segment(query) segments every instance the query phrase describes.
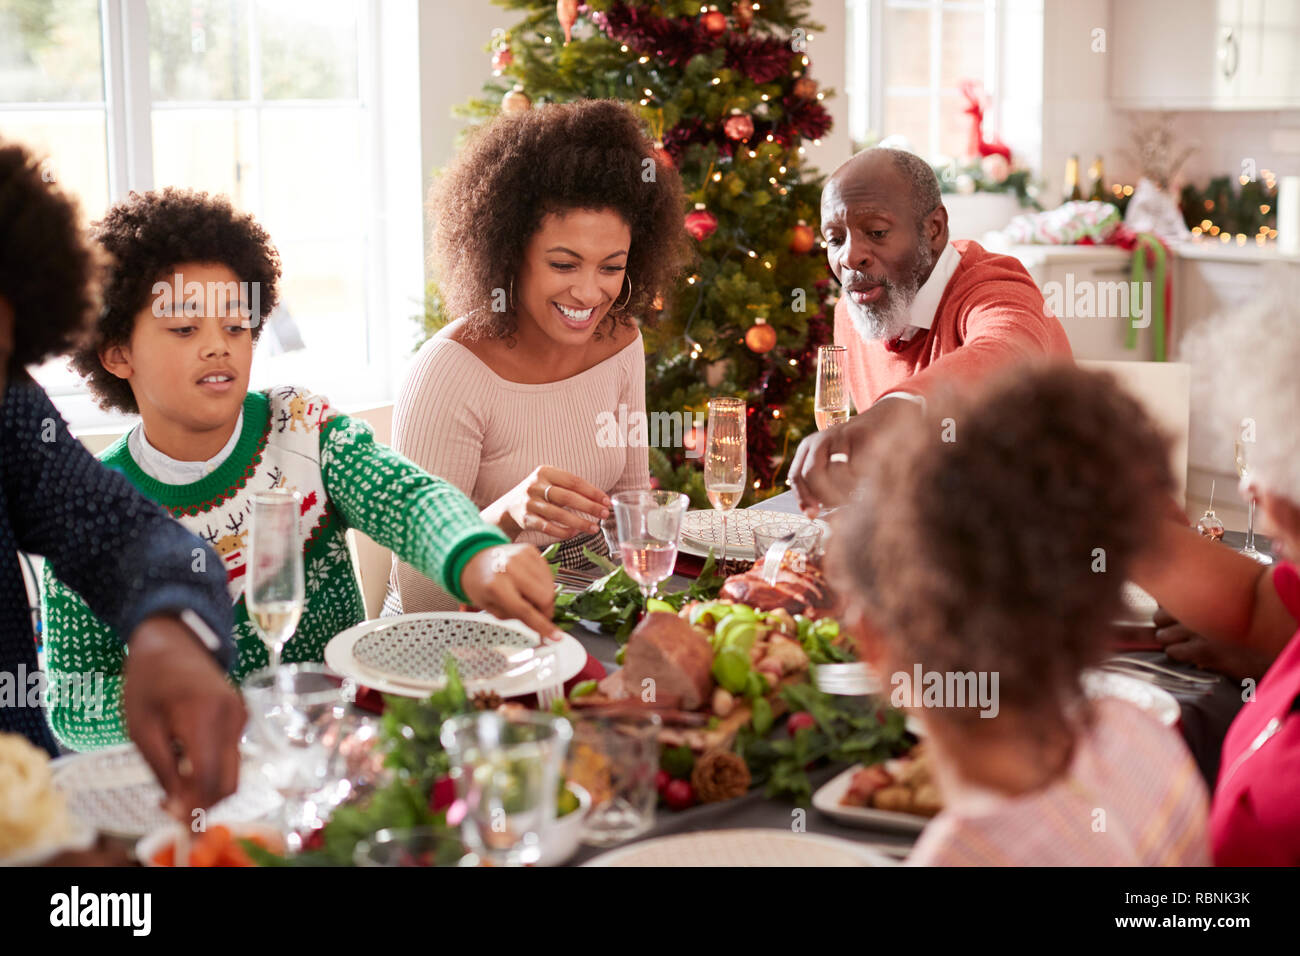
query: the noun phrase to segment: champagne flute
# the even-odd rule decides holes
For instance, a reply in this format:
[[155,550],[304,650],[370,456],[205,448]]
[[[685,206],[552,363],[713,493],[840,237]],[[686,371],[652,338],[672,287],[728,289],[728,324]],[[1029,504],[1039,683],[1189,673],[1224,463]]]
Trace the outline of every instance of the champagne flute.
[[747,411],[745,402],[739,398],[711,398],[708,407],[707,436],[704,457],[704,484],[710,503],[721,515],[722,544],[721,569],[725,574],[727,555],[727,514],[741,499],[745,491],[747,447],[746,434]]
[[[1272,558],[1260,552],[1255,548],[1254,541],[1253,522],[1255,510],[1255,501],[1253,495],[1248,500],[1248,523],[1245,546],[1239,552],[1253,559],[1262,564],[1269,565],[1273,563]],[[1242,440],[1238,439],[1234,443],[1235,462],[1238,475],[1243,479],[1247,478],[1250,473],[1245,444]]]
[[676,560],[680,528],[689,500],[684,494],[667,491],[631,491],[615,494],[612,499],[620,550],[625,570],[640,585],[647,602],[658,584],[671,575]]
[[283,649],[295,631],[303,609],[305,591],[301,541],[299,530],[300,497],[297,493],[283,489],[254,493],[252,504],[246,606],[251,621],[268,650],[269,668],[279,667]]
[[837,345],[823,345],[818,348],[818,366],[815,390],[814,413],[816,426],[819,431],[849,420],[849,397],[844,374],[844,363],[846,355],[846,347]]

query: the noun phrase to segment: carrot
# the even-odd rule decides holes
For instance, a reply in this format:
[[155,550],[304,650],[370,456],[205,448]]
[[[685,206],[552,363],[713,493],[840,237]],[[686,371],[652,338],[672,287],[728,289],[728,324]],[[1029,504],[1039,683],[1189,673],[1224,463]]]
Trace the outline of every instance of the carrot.
[[173,867],[175,864],[175,846],[168,844],[153,855],[152,861],[155,865],[165,867]]

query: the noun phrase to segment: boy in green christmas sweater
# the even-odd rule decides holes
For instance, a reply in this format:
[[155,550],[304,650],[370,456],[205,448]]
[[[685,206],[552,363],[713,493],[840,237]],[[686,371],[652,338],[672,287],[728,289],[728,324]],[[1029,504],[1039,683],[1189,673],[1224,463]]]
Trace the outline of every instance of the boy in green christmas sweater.
[[[324,398],[298,386],[248,392],[254,343],[277,298],[279,258],[262,227],[222,198],[172,189],[130,196],[95,226],[94,237],[112,257],[101,313],[92,339],[73,360],[103,407],[141,414],[141,422],[100,457],[212,546],[225,565],[234,612],[237,659],[231,673],[236,682],[268,663],[268,653],[249,619],[244,600],[251,494],[274,487],[295,490],[300,500],[306,598],[299,626],[282,653],[284,662],[321,661],[328,640],[366,617],[344,532],[351,526],[363,531],[458,597],[550,636],[553,590],[549,569],[535,548],[510,543],[455,486],[431,475],[375,440],[367,424],[335,411]],[[127,741],[120,697],[125,644],[47,567],[44,595],[47,665],[51,683],[89,671],[106,674],[104,704],[93,709],[79,706],[80,695],[52,694],[51,725],[63,745],[80,751]]]

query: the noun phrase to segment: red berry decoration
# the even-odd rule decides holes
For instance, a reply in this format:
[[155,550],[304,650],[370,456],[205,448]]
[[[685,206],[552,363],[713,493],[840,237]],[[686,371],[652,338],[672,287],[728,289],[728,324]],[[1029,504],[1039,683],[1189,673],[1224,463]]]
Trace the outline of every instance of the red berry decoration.
[[696,208],[685,217],[685,227],[688,233],[697,241],[703,241],[715,232],[718,224],[717,218],[705,208],[704,203],[696,204]]
[[722,12],[715,8],[711,8],[701,16],[701,21],[707,33],[714,37],[718,37],[725,33],[727,28],[726,16]]
[[801,219],[792,231],[792,236],[789,248],[793,254],[805,254],[811,251],[815,242],[815,236],[813,230]]
[[762,318],[757,318],[755,324],[745,333],[745,343],[754,353],[763,354],[771,350],[777,343],[777,332]]
[[671,780],[664,789],[663,794],[665,802],[670,809],[677,811],[687,809],[695,803],[695,793],[691,784],[684,780]]
[[787,721],[787,733],[793,738],[800,729],[813,727],[817,724],[815,719],[810,713],[803,711],[792,713]]
[[665,770],[661,769],[657,771],[655,778],[656,790],[661,796],[670,781],[674,778]]
[[746,141],[754,135],[754,123],[752,117],[736,109],[724,122],[723,127],[725,135],[730,139],[737,142]]
[[492,60],[492,69],[494,74],[499,75],[507,68],[513,64],[514,58],[512,50],[508,47],[503,47],[493,53]]

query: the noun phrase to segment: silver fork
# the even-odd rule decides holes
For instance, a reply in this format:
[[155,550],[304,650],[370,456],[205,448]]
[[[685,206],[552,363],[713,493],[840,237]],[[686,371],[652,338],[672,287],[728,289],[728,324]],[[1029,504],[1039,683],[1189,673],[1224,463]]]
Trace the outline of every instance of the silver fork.
[[556,654],[552,651],[538,668],[536,679],[540,685],[537,693],[539,709],[549,711],[554,703],[563,697],[563,682],[556,678],[556,669],[555,664]]
[[1218,683],[1218,678],[1194,675],[1139,658],[1124,656],[1115,656],[1107,659],[1106,663],[1123,665],[1145,669],[1168,677],[1193,683],[1210,685]]
[[763,560],[763,580],[770,586],[775,584],[785,556],[796,536],[797,532],[791,531],[772,542],[765,553]]

